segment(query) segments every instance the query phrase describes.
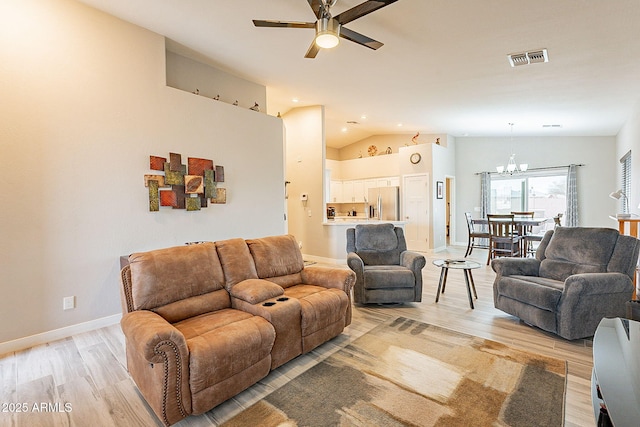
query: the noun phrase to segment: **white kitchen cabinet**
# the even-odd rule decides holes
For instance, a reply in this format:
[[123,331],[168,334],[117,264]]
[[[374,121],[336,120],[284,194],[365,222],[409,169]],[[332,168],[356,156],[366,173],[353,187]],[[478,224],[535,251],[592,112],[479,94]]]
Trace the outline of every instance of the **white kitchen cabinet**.
[[364,180],[354,180],[353,183],[353,197],[352,201],[357,203],[361,203],[365,202],[365,185]]
[[343,199],[343,182],[341,181],[335,180],[331,180],[330,185],[330,203],[341,203]]
[[353,181],[344,180],[346,181],[342,181],[342,196],[341,201],[345,203],[349,203],[353,201],[354,197],[354,188]]

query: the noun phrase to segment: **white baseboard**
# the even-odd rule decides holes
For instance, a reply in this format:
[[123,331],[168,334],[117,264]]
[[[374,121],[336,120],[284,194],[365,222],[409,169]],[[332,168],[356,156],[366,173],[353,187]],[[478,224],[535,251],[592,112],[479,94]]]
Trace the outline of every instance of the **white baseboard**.
[[76,334],[82,333],[118,323],[123,314],[116,314],[109,316],[70,326],[29,336],[6,342],[0,343],[0,355],[21,350],[49,342],[66,338]]

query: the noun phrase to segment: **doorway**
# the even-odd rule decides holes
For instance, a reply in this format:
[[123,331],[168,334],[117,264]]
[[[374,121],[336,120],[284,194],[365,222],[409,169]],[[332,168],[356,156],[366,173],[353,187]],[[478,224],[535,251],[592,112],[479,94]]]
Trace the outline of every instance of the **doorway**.
[[403,175],[403,209],[405,225],[405,237],[408,250],[426,252],[429,247],[429,196],[430,198],[429,178],[428,174]]
[[455,203],[454,205],[455,197],[455,177],[445,177],[445,216],[446,220],[445,241],[446,247],[455,244],[455,239],[452,237],[456,235],[455,230]]

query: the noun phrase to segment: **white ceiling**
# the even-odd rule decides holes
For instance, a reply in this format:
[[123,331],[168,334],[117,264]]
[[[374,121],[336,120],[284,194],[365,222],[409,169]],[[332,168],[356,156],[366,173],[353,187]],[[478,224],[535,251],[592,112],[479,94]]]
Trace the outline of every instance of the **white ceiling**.
[[[341,147],[373,134],[403,133],[446,134],[457,136],[507,136],[510,131],[509,122],[514,123],[512,135],[615,136],[640,98],[640,0],[401,0],[350,23],[345,26],[384,43],[378,51],[371,50],[343,39],[337,48],[321,51],[315,59],[304,59],[305,54],[314,36],[313,30],[288,28],[255,28],[251,19],[289,20],[314,22],[315,18],[306,0],[78,0],[84,3],[165,36],[209,58],[213,65],[267,87],[268,111],[273,114],[304,105],[326,105],[328,146]],[[547,48],[550,62],[510,68],[507,54]],[[339,0],[332,10],[334,16],[364,0]],[[562,128],[542,128],[559,124]],[[360,124],[347,125],[349,120]]]

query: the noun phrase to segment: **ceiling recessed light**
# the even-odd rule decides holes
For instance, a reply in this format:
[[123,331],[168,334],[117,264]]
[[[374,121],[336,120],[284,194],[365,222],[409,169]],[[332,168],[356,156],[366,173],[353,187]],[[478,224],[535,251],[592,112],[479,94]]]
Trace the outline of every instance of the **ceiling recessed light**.
[[398,123],[397,125],[398,127],[402,127],[404,125],[402,123]]
[[366,118],[367,120],[367,116],[364,114],[362,114],[361,117],[361,119],[365,120]]
[[344,127],[340,130],[343,132],[347,132],[348,128],[347,130],[347,127]]
[[542,127],[545,128],[562,128],[562,125],[560,124],[543,124]]
[[299,99],[298,98],[294,98],[293,97],[292,102],[297,103],[299,102]]

